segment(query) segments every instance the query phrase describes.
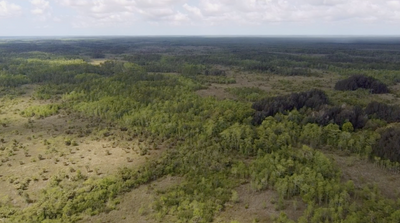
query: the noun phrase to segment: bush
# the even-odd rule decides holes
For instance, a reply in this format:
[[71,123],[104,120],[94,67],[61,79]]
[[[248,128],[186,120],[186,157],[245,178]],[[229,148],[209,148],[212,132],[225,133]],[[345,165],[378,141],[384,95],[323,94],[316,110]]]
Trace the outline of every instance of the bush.
[[47,104],[49,105],[44,105],[32,106],[28,108],[21,113],[22,116],[27,117],[31,117],[35,116],[41,118],[48,117],[58,113],[60,106],[56,104]]

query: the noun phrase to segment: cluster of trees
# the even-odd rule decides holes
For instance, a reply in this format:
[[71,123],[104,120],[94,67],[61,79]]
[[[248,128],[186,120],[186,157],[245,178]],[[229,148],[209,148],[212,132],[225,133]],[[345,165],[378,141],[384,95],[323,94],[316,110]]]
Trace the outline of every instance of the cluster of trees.
[[[364,111],[360,106],[327,106],[328,99],[324,96],[322,101],[320,96],[316,98],[323,103],[316,103],[317,106],[306,106],[315,110],[311,111],[303,111],[303,115],[296,117],[297,123],[315,123],[321,126],[329,126],[333,123],[344,131],[351,131],[364,128],[369,120],[379,119],[384,120],[389,123],[400,121],[400,108],[397,106],[391,106],[383,103],[375,102],[371,102]],[[289,95],[265,99],[254,103],[252,108],[256,110],[252,123],[262,124],[266,117],[273,116],[277,113],[286,113],[293,109],[299,109],[306,105],[305,101],[299,100],[299,98],[305,99],[306,97],[296,97],[300,95],[308,95],[303,93]],[[400,128],[392,127],[379,131],[380,136],[377,143],[368,145],[368,150],[360,155],[370,157],[375,156],[395,162],[400,162],[400,144],[399,140]],[[327,141],[321,144],[320,141],[313,141],[313,139],[309,139],[303,142],[312,145],[328,145],[343,149],[343,144],[341,143],[334,145]],[[325,134],[319,132],[307,136],[317,135],[321,136]],[[336,135],[330,131],[329,136]],[[354,151],[361,151],[361,149],[349,150]],[[316,95],[325,95],[320,92]],[[337,128],[336,132],[339,132],[339,128]],[[347,136],[349,139],[354,137]],[[281,146],[278,142],[276,145]],[[297,104],[301,106],[296,107]]]
[[389,93],[387,86],[378,80],[372,77],[361,75],[354,75],[346,79],[339,81],[335,84],[335,90],[349,91],[353,91],[359,89],[359,88],[368,89],[372,92],[370,93],[376,94]]
[[324,92],[320,90],[315,89],[310,91],[297,93],[293,93],[289,95],[273,97],[274,98],[267,98],[257,102],[253,103],[252,108],[256,110],[253,121],[253,123],[257,124],[261,124],[265,117],[272,116],[278,113],[282,113],[296,109],[300,109],[304,107],[315,109],[319,108],[323,105],[328,104],[328,98]]
[[324,126],[329,124],[334,123],[340,126],[347,122],[351,123],[354,129],[359,129],[363,128],[366,124],[368,120],[368,118],[365,114],[362,108],[358,106],[327,106],[323,108],[307,117],[306,122],[317,123]]
[[400,122],[400,107],[396,105],[387,105],[387,104],[374,101],[374,102],[369,103],[366,108],[365,111],[368,116],[372,118],[376,118],[384,120],[389,123],[398,122]]
[[[284,208],[284,200],[298,196],[308,205],[303,215],[297,221],[303,223],[309,222],[313,223],[324,222],[371,222],[371,210],[374,213],[372,219],[379,215],[379,221],[386,222],[394,222],[399,220],[399,212],[394,201],[382,199],[382,197],[376,190],[366,187],[361,190],[356,188],[352,180],[341,184],[340,175],[332,162],[321,153],[306,146],[297,149],[287,148],[273,153],[264,155],[251,164],[251,176],[252,183],[257,189],[270,188],[274,189],[279,193],[279,197],[277,201],[277,208]],[[292,222],[286,219],[281,222]],[[375,200],[370,203],[370,199]],[[376,202],[380,202],[379,206]]]
[[[364,128],[369,120],[377,119],[382,120],[388,123],[400,122],[400,107],[395,105],[388,105],[384,103],[374,101],[369,103],[365,109],[359,106],[345,105],[339,106],[329,105],[329,99],[323,91],[319,90],[307,91],[309,92],[294,93],[289,95],[283,96],[272,97],[260,100],[253,103],[252,107],[255,111],[253,118],[253,123],[257,125],[261,124],[266,117],[273,116],[278,113],[286,113],[294,109],[301,110],[304,115],[303,119],[298,121],[305,123],[316,123],[323,126],[333,123],[341,126],[347,122],[351,123],[354,129],[360,129]],[[238,89],[234,91],[231,89],[233,93],[241,95],[249,100],[258,96],[263,95],[262,92],[251,93],[249,89],[245,91]],[[302,109],[303,107],[308,109]]]
[[0,73],[0,86],[3,87],[14,87],[21,86],[21,85],[29,83],[29,79],[24,75],[11,75],[4,72]]
[[394,162],[399,162],[400,164],[400,127],[398,126],[395,126],[391,127],[385,128],[380,131],[380,138],[377,142],[373,148],[373,153],[374,155]]

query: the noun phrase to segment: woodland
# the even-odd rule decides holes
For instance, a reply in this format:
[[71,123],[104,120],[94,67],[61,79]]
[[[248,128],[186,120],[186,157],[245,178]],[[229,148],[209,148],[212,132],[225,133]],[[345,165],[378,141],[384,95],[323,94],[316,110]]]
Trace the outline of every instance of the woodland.
[[61,38],[0,38],[0,189],[0,221],[7,222],[237,222],[339,222],[343,223],[386,222],[400,222],[400,44],[397,38],[359,38],[187,37],[87,37]]

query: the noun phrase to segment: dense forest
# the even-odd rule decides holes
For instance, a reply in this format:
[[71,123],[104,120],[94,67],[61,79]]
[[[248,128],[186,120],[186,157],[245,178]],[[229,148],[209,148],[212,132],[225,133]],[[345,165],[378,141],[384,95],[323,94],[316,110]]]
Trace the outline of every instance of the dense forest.
[[63,39],[0,39],[0,188],[0,220],[6,222],[329,222],[400,222],[400,125],[400,45],[395,38],[372,39],[288,38],[243,38],[179,37],[93,38]]

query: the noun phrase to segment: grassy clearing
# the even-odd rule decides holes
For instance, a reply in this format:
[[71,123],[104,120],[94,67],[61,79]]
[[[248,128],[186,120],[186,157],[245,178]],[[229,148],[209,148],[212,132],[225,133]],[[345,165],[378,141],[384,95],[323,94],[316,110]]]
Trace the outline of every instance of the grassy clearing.
[[[258,192],[253,190],[249,184],[245,184],[236,188],[234,193],[237,193],[237,199],[232,200],[227,206],[227,208],[216,216],[214,222],[218,223],[238,221],[242,223],[251,222],[273,222],[279,216],[281,211],[277,206],[278,194],[272,190],[267,190]],[[305,204],[300,200],[296,198],[296,199],[285,201],[285,211],[290,219],[297,220],[302,214],[305,209]]]
[[[2,124],[0,128],[0,188],[0,202],[4,205],[11,204],[16,207],[25,208],[39,199],[40,190],[48,187],[56,176],[65,175],[73,177],[80,173],[86,177],[101,178],[115,174],[120,168],[141,166],[147,159],[157,156],[162,152],[163,145],[157,146],[158,150],[153,150],[153,146],[135,136],[127,129],[122,129],[116,126],[112,126],[99,120],[90,120],[57,108],[57,113],[46,115],[36,111],[54,108],[50,102],[35,100],[31,99],[36,86],[27,86],[26,94],[10,99],[2,98],[0,119]],[[143,148],[148,148],[145,154]],[[25,111],[22,116],[20,111]]]
[[[325,90],[332,90],[336,82],[341,76],[332,74],[320,77],[310,76],[311,77],[303,76],[282,76],[265,73],[255,73],[236,71],[229,71],[227,77],[235,79],[235,83],[226,84],[218,83],[210,83],[208,88],[196,92],[201,96],[212,96],[221,99],[243,99],[252,101],[257,98],[268,96],[274,96],[288,93],[304,91],[314,88]],[[254,89],[251,91],[247,91],[247,94],[243,94],[238,97],[231,89]],[[254,93],[258,93],[255,96]]]

